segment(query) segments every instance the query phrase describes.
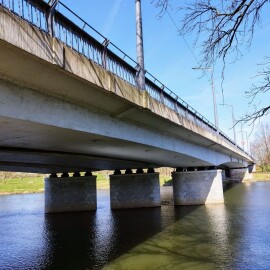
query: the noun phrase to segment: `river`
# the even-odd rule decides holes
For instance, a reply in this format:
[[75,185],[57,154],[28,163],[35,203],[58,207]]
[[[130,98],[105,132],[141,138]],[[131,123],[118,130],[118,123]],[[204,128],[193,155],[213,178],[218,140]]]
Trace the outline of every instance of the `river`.
[[109,210],[109,191],[98,190],[98,211],[90,212],[51,214],[44,214],[44,194],[32,194],[0,196],[0,269],[97,269],[112,270],[144,269],[148,270],[157,269],[178,270],[182,269],[193,270],[223,269],[230,270],[250,269],[251,270],[270,269],[270,182],[254,182],[231,185],[225,192],[225,204],[201,206],[181,206],[175,207],[171,204],[172,200],[172,187],[162,187],[162,207],[149,209]]

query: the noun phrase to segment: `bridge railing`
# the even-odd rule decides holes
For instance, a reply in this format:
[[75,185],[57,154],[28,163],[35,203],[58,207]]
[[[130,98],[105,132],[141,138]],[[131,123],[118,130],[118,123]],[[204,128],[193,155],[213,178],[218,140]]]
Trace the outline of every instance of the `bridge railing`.
[[22,18],[30,23],[34,25],[43,31],[47,32],[48,30],[47,23],[47,19],[46,18],[49,10],[49,6],[43,1],[18,0],[0,0],[0,4],[9,10]]
[[[123,51],[76,14],[64,4],[59,1],[55,11],[47,2],[40,0],[0,0],[0,4],[36,27],[58,39],[74,50],[116,75],[128,83],[136,87],[136,83],[137,71],[139,70],[137,62],[127,55]],[[146,70],[146,90],[152,97],[175,111],[181,116],[186,118],[205,128],[209,129],[219,134],[228,141],[236,146],[247,154],[243,149],[196,110],[188,104],[150,73]],[[66,16],[72,17],[77,22],[75,23]],[[52,19],[52,23],[50,23],[49,19]],[[80,28],[79,24],[83,25]]]

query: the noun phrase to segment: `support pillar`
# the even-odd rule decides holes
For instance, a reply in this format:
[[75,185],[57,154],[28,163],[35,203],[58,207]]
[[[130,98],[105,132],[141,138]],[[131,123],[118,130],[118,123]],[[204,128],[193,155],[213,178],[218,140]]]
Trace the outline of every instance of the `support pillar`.
[[174,205],[196,205],[212,203],[224,203],[223,188],[222,181],[222,177],[221,170],[207,170],[203,171],[194,171],[172,172],[173,185],[174,201]]
[[110,175],[110,200],[112,209],[133,208],[156,207],[161,205],[160,194],[159,173],[138,173],[134,174],[118,174]]
[[241,181],[247,180],[251,178],[252,178],[252,174],[249,173],[249,168],[247,167],[245,168],[236,168],[230,169],[230,174],[231,182],[243,182]]
[[64,177],[59,178],[55,177],[45,178],[45,213],[61,212],[82,211],[95,210],[97,206],[96,189],[96,176],[86,176],[68,177]]

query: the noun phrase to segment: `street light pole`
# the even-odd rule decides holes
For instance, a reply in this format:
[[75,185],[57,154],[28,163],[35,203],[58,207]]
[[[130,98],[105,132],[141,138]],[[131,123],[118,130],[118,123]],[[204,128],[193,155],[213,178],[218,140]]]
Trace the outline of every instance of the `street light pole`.
[[240,130],[242,137],[242,145],[244,150],[245,150],[244,147],[245,144],[243,134],[243,125],[241,122],[241,132]]
[[[240,132],[242,136],[242,142],[243,150],[247,152],[247,153],[251,155],[251,151],[250,144],[248,137],[248,132],[243,130],[243,125],[241,122],[241,130]],[[246,135],[246,140],[244,140],[244,132]],[[246,143],[246,147],[245,145]]]
[[250,154],[250,146],[248,138],[247,131],[244,131],[242,132],[246,134],[246,152]]
[[222,103],[224,104],[219,104],[223,106],[227,106],[231,107],[232,115],[233,129],[234,137],[234,141],[236,144],[236,136],[235,123],[234,110],[232,105],[226,104]]
[[218,130],[219,125],[218,122],[217,110],[216,101],[215,89],[214,84],[213,72],[213,69],[211,69],[211,76],[212,92],[213,102],[214,108],[214,112],[215,124]]
[[215,89],[214,84],[213,69],[209,67],[195,67],[191,69],[198,70],[206,70],[211,72],[211,81],[212,95],[213,99],[214,115],[215,125],[218,131],[219,127],[218,120],[218,117],[216,101]]
[[138,70],[136,80],[138,88],[142,90],[145,90],[145,78],[144,59],[143,39],[142,21],[141,4],[141,0],[135,0],[136,12],[136,36],[137,52],[137,56]]

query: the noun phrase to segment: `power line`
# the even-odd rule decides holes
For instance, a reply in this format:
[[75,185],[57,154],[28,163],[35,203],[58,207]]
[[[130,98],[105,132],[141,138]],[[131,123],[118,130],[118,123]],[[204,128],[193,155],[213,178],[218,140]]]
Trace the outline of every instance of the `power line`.
[[176,28],[180,36],[181,36],[185,43],[188,48],[193,56],[197,63],[198,65],[199,61],[193,51],[184,37],[180,32],[180,30],[177,25],[173,18],[172,17],[168,10],[166,10],[166,11],[172,22]]
[[[198,65],[199,65],[199,61],[197,57],[196,56],[188,43],[184,37],[180,32],[180,30],[175,21],[168,10],[166,10],[166,12],[168,15],[173,24],[177,30],[179,34],[183,40],[189,50],[194,58],[197,64]],[[217,93],[222,100],[224,100],[224,98],[223,94],[221,95],[218,91]],[[210,82],[210,79],[208,75],[206,74],[204,74],[204,77],[205,75]]]

